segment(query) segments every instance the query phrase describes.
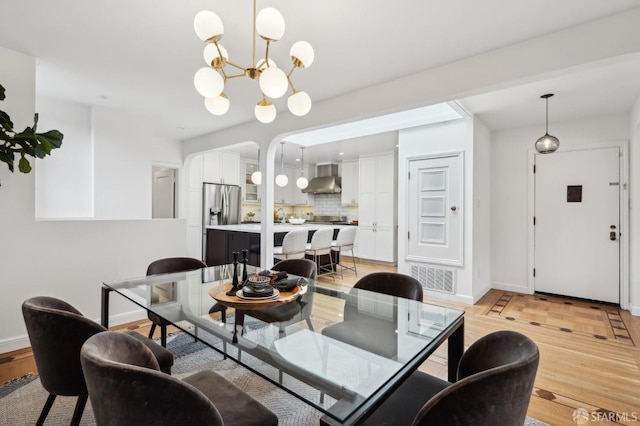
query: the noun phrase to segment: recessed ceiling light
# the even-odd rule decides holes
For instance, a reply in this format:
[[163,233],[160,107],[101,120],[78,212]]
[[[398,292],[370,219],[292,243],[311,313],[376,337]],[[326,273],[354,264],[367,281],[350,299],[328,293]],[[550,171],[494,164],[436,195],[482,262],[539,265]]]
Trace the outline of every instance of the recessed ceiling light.
[[344,152],[340,152],[339,155],[342,156],[344,155]]
[[108,96],[104,95],[98,95],[99,98],[103,100],[107,100],[109,99]]

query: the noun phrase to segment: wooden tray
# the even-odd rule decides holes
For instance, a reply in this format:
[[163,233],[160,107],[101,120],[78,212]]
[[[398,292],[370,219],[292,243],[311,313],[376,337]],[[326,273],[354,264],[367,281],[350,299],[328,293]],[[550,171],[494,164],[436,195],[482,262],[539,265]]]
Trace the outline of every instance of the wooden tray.
[[234,295],[229,297],[226,293],[231,289],[232,285],[230,282],[212,288],[208,291],[210,296],[217,301],[226,306],[233,307],[238,307],[244,309],[262,309],[284,303],[290,302],[296,299],[301,289],[300,285],[296,287],[291,291],[280,291],[279,297],[275,299],[253,300],[242,299]]

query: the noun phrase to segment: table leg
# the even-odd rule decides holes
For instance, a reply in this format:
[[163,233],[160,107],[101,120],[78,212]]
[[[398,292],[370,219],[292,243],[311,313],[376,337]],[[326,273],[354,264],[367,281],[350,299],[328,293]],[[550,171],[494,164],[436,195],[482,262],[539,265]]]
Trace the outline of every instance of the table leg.
[[109,324],[109,296],[111,291],[113,290],[105,286],[102,287],[101,304],[101,323],[104,327],[108,329],[109,327],[108,322]]
[[448,339],[448,381],[453,383],[453,382],[457,381],[457,368],[464,351],[464,319],[463,317],[460,325],[451,335]]

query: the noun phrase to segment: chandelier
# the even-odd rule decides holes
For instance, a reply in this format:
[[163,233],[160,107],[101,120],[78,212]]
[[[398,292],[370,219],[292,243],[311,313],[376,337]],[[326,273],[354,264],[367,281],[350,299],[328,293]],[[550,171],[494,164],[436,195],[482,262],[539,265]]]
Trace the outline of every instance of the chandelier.
[[[281,70],[269,56],[271,44],[282,38],[285,30],[284,18],[275,8],[267,7],[256,14],[256,0],[253,0],[253,45],[251,63],[247,68],[230,61],[226,50],[220,43],[224,33],[224,27],[222,21],[215,13],[205,10],[198,13],[194,20],[194,28],[197,36],[207,44],[204,50],[204,58],[207,66],[199,69],[194,76],[195,89],[205,98],[205,108],[214,115],[224,115],[228,110],[231,103],[223,91],[228,80],[245,76],[258,81],[261,97],[254,109],[256,118],[263,123],[270,123],[275,119],[277,111],[270,99],[279,99],[290,89],[288,104],[289,111],[296,116],[305,116],[311,108],[311,99],[305,91],[299,91],[294,88],[290,76],[296,68],[308,68],[314,61],[314,52],[312,47],[307,41],[298,41],[291,46],[290,55],[293,65],[288,74]],[[258,35],[266,42],[264,57],[256,61],[256,39]]]

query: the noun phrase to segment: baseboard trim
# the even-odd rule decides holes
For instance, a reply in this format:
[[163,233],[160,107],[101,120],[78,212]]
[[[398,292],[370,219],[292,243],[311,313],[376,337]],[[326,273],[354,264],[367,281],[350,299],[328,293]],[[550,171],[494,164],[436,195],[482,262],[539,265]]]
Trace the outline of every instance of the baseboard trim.
[[505,283],[498,283],[494,282],[491,284],[491,288],[494,289],[513,292],[517,293],[528,294],[534,294],[530,290],[528,286],[522,286]]
[[424,300],[428,299],[432,299],[453,302],[460,303],[468,305],[472,305],[474,304],[472,296],[467,296],[454,294],[454,295],[427,290],[423,288]]

